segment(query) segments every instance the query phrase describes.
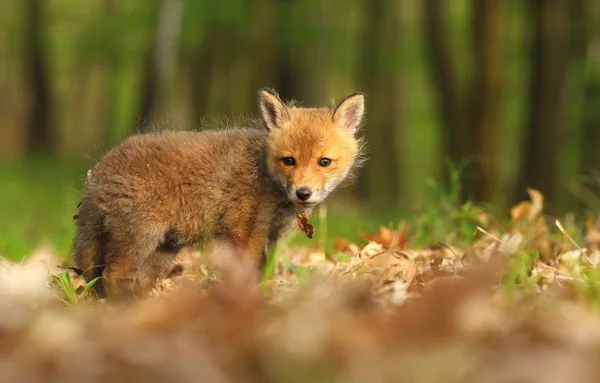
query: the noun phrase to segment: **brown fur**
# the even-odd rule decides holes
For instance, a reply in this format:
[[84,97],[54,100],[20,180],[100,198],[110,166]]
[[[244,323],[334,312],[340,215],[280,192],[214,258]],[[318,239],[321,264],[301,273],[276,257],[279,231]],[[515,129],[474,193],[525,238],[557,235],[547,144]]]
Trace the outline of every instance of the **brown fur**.
[[[87,280],[101,275],[120,291],[142,294],[150,290],[158,279],[165,276],[179,250],[209,241],[224,241],[250,256],[257,265],[264,262],[267,246],[278,239],[294,224],[296,212],[310,210],[313,206],[298,206],[298,201],[291,201],[289,189],[302,183],[324,184],[333,173],[346,175],[357,157],[360,148],[352,132],[346,132],[334,118],[335,110],[328,108],[317,109],[286,107],[273,91],[261,91],[261,106],[267,129],[236,128],[198,132],[160,132],[133,136],[104,156],[92,170],[82,198],[74,243],[76,266],[84,271]],[[299,166],[293,171],[281,168],[279,156],[282,151],[292,151],[303,158],[298,159]],[[304,164],[312,158],[325,154],[334,160],[331,167],[318,169]]]

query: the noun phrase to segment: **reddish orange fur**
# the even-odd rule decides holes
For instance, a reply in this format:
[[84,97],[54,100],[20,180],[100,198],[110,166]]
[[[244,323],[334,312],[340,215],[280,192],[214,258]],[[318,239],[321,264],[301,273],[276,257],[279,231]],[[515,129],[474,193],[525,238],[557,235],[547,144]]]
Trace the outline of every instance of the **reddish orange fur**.
[[[286,130],[270,135],[269,142],[271,153],[270,159],[272,168],[277,168],[285,177],[290,184],[307,186],[312,189],[316,187],[324,188],[327,181],[335,176],[340,176],[350,168],[357,155],[359,149],[357,140],[352,136],[340,130],[331,120],[330,111],[322,109],[300,109],[294,108],[290,110],[291,122]],[[294,167],[285,166],[279,159],[287,156],[294,157],[297,161],[298,165]],[[327,157],[333,160],[332,165],[325,168],[318,166],[317,160],[323,157]]]

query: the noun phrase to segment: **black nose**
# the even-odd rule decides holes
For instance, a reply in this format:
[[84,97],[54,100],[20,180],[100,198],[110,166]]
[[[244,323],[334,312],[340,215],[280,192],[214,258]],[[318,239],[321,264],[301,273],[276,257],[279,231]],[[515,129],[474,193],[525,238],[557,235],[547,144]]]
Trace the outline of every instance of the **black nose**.
[[300,200],[305,201],[309,199],[312,193],[311,194],[311,190],[305,187],[301,187],[296,191],[296,195]]

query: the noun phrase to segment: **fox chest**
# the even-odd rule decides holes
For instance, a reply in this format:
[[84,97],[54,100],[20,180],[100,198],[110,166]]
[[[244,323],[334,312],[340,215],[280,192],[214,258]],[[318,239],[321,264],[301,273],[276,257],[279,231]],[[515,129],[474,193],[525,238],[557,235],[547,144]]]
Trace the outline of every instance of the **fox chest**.
[[[272,243],[280,239],[285,235],[296,227],[297,215],[296,209],[292,206],[284,208],[278,209],[275,213],[272,222],[269,235],[269,242]],[[310,209],[305,211],[310,215],[311,213]]]
[[269,233],[269,242],[273,243],[273,242],[277,241],[290,231],[294,227],[296,220],[296,213],[293,207],[277,209],[274,213]]

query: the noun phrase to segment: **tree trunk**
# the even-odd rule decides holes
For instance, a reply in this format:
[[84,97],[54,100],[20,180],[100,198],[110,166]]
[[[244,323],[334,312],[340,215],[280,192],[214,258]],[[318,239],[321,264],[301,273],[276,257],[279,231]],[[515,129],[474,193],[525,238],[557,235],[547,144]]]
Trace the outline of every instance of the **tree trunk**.
[[[596,68],[600,67],[600,60],[595,59],[594,62],[595,68],[590,70],[590,74],[587,80],[585,88],[584,110],[582,132],[583,143],[581,163],[581,170],[584,175],[594,175],[600,182],[600,108],[597,107],[600,105],[600,71]],[[596,49],[600,48],[600,41],[595,41],[598,46]]]
[[136,127],[139,131],[144,132],[152,130],[151,120],[160,107],[162,100],[168,97],[173,79],[173,70],[176,65],[175,61],[181,26],[183,0],[161,0],[155,35],[146,56],[142,87],[140,106],[136,118]]
[[463,159],[465,152],[465,139],[468,134],[467,126],[464,122],[463,109],[458,88],[458,82],[454,68],[452,54],[447,40],[444,25],[442,4],[445,0],[424,0],[423,17],[423,22],[426,45],[435,88],[440,119],[442,126],[443,152],[454,165],[458,165]]
[[579,24],[583,20],[587,20],[587,37],[585,47],[585,78],[582,124],[581,172],[587,176],[592,176],[596,178],[596,192],[600,192],[600,108],[597,107],[600,105],[600,58],[598,54],[600,50],[600,6],[596,3],[584,0],[578,0],[581,6],[580,11]]
[[[366,136],[368,151],[368,171],[364,167],[361,174],[361,180],[358,184],[358,191],[369,199],[370,205],[380,207],[395,207],[400,200],[399,192],[400,188],[397,139],[399,132],[398,103],[399,93],[398,88],[396,58],[398,47],[398,14],[395,1],[369,1],[365,1],[365,22],[364,26],[365,36],[363,43],[362,62],[360,75],[362,86],[367,96],[367,126],[362,133]],[[368,100],[378,100],[372,103]]]
[[[116,133],[114,129],[115,123],[115,108],[118,97],[118,85],[116,75],[119,64],[119,52],[121,47],[118,38],[115,38],[113,34],[106,34],[104,38],[104,47],[101,59],[104,70],[104,75],[107,82],[103,91],[103,103],[106,109],[101,111],[102,121],[100,125],[102,130],[101,135],[102,144],[110,146],[115,139]],[[103,14],[103,21],[108,23],[115,12],[115,0],[103,0],[101,6],[101,11]]]
[[529,121],[526,127],[522,148],[524,152],[524,161],[518,183],[517,198],[521,199],[526,198],[525,189],[529,187],[539,189],[552,204],[555,200],[557,188],[559,140],[563,123],[563,105],[562,98],[566,72],[566,24],[567,2],[560,0],[530,1],[533,28],[535,29],[532,50],[531,62],[530,109]]
[[472,133],[463,138],[470,143],[469,153],[475,156],[474,168],[477,178],[474,191],[476,200],[488,202],[492,200],[498,176],[499,154],[499,109],[501,98],[501,92],[502,78],[500,69],[502,65],[500,48],[501,42],[501,28],[502,0],[474,0],[474,26],[475,76],[472,102],[474,115],[472,129]]
[[204,32],[204,37],[198,46],[192,59],[192,67],[190,71],[192,87],[190,88],[191,92],[192,109],[193,117],[192,115],[193,124],[202,126],[202,121],[206,116],[209,106],[213,54],[215,50],[215,41],[213,33],[214,29],[210,24],[206,27],[208,32]]
[[56,150],[55,138],[52,131],[51,114],[50,88],[46,52],[46,47],[43,40],[44,32],[44,8],[45,0],[24,0],[25,12],[25,34],[24,38],[25,48],[25,70],[31,101],[27,126],[27,144],[29,152],[36,153],[50,153]]
[[277,54],[276,59],[277,63],[276,68],[275,86],[282,100],[288,100],[299,97],[298,92],[298,87],[295,80],[298,78],[292,58],[293,48],[291,42],[293,41],[291,28],[292,22],[292,10],[295,0],[284,0],[278,2],[278,10],[276,18],[277,22],[276,27],[276,32],[274,36],[275,40]]

